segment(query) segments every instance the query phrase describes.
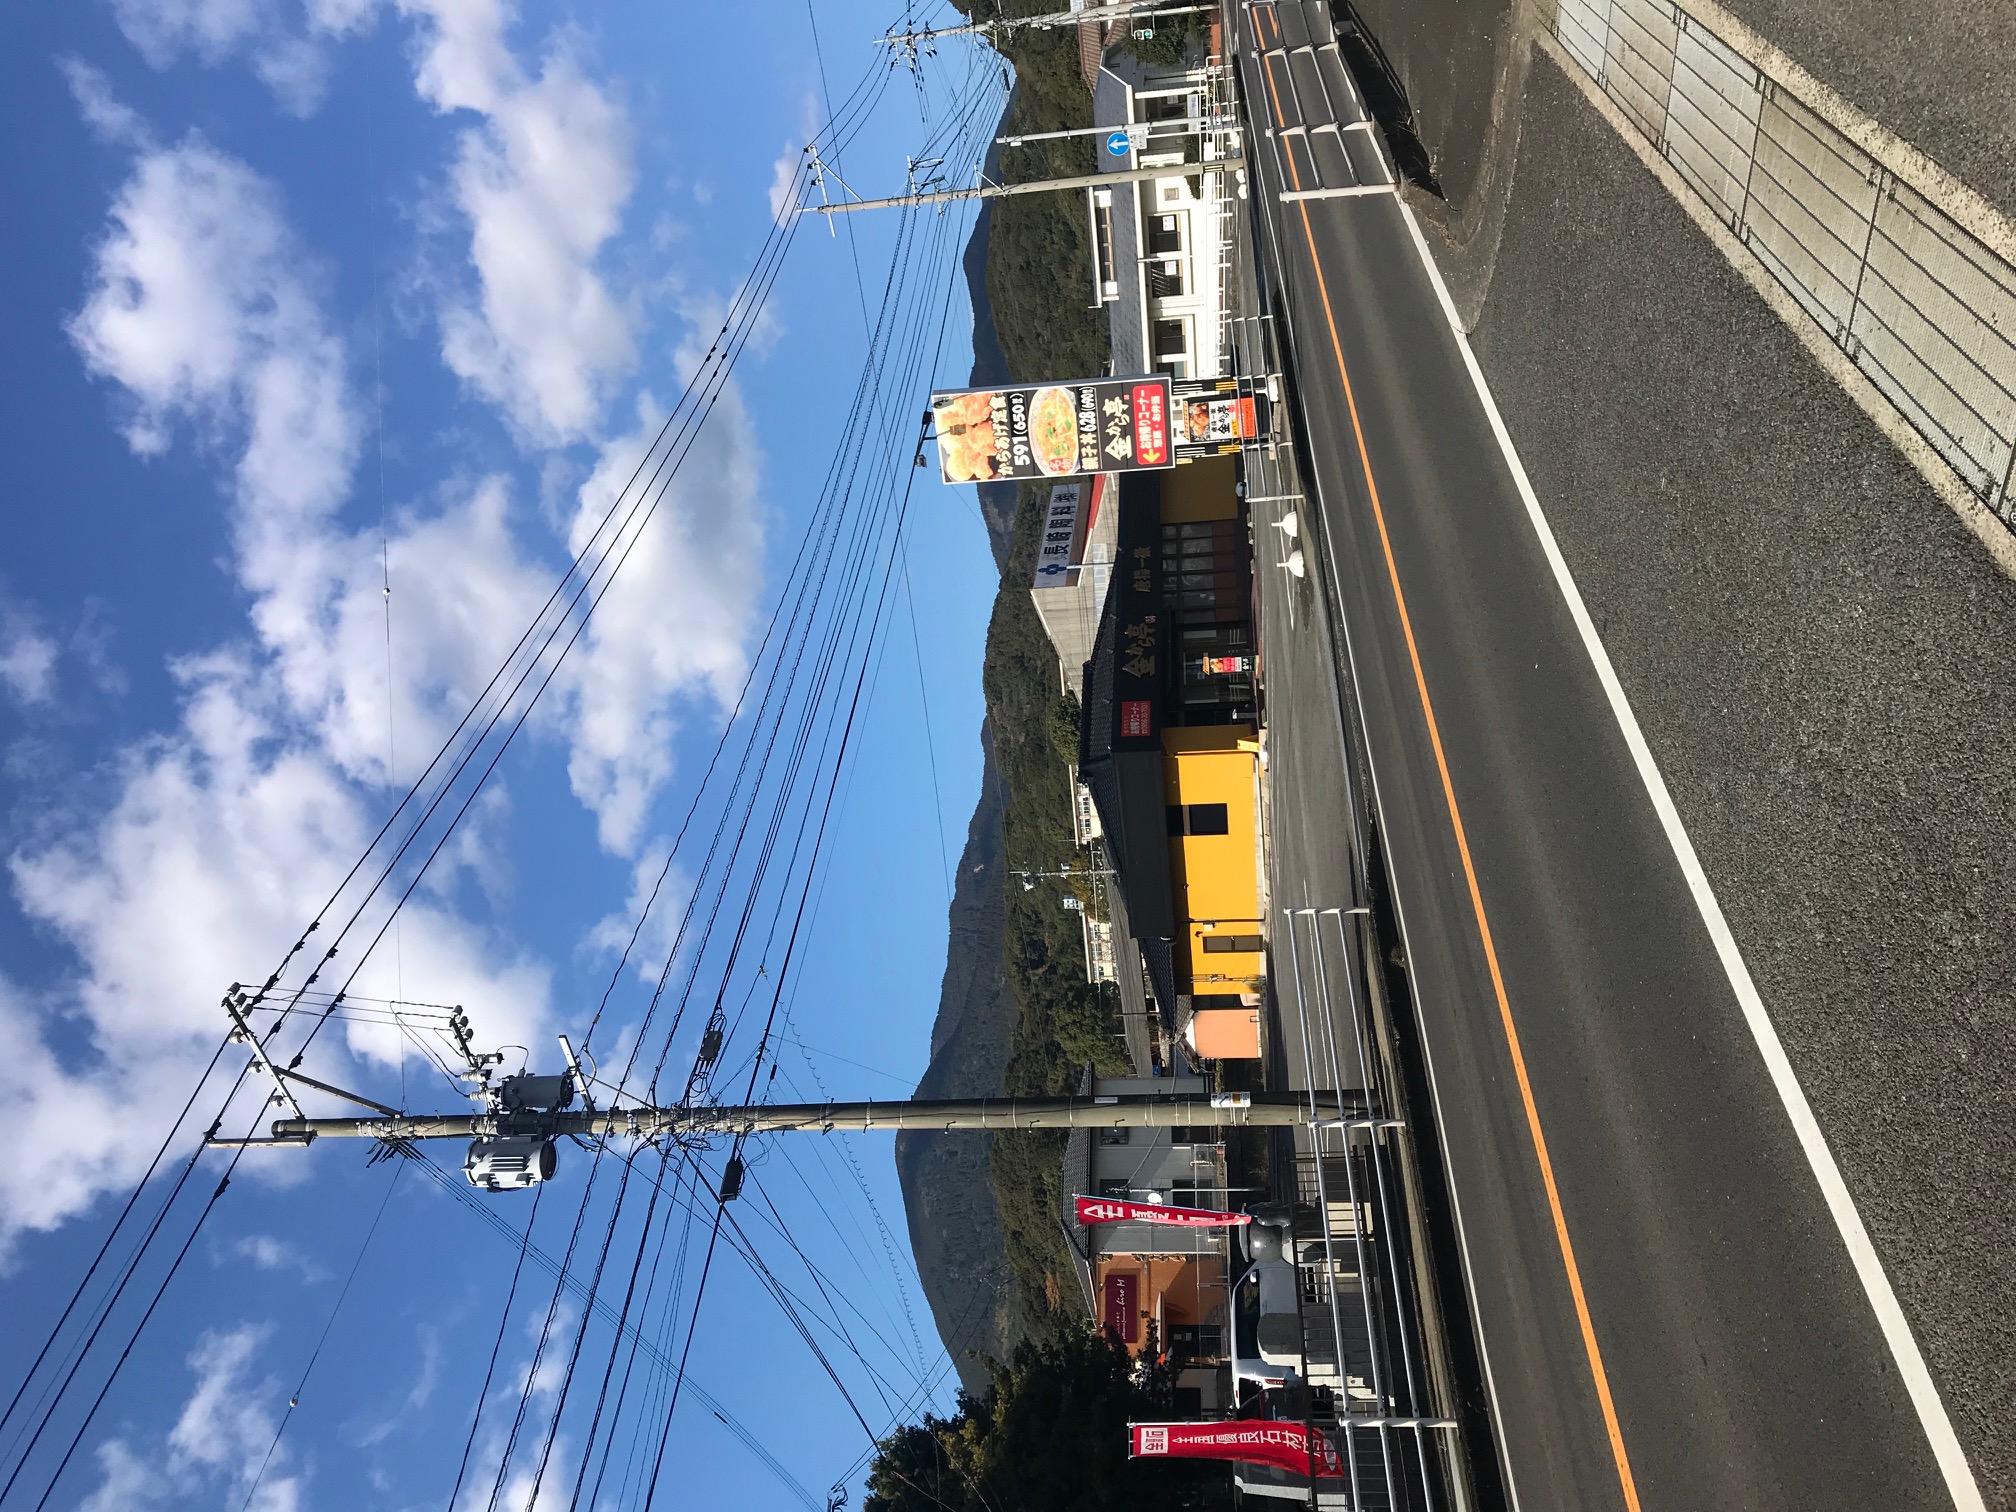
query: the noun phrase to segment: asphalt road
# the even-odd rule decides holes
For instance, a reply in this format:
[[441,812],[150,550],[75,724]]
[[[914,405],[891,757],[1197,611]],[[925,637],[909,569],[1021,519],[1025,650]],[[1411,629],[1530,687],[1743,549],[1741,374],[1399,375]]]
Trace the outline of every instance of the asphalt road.
[[[1392,196],[1277,203],[1318,166],[1287,136],[1254,150],[1270,220],[1272,276],[1287,295],[1314,507],[1305,506],[1305,553],[1345,628],[1474,1300],[1512,1497],[1526,1508],[1932,1508],[1952,1505],[1902,1378],[1773,1085],[1527,515],[1400,211]],[[1255,124],[1295,125],[1283,103],[1286,57],[1263,58],[1250,29],[1238,39]],[[1241,13],[1268,47],[1301,42],[1302,6],[1261,6]]]

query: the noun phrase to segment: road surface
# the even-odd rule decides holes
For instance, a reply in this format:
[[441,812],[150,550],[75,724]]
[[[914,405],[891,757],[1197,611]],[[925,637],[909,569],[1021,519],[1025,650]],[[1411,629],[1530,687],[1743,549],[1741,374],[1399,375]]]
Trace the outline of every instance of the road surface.
[[1941,1508],[1955,1505],[1926,1424],[1765,1061],[1528,513],[1396,198],[1383,193],[1281,202],[1280,195],[1374,178],[1345,134],[1291,134],[1345,103],[1323,54],[1296,49],[1329,40],[1322,6],[1262,5],[1240,11],[1239,63],[1254,139],[1271,277],[1288,306],[1306,460],[1319,504],[1305,508],[1304,554],[1346,633],[1401,922],[1512,1502],[1528,1508]]

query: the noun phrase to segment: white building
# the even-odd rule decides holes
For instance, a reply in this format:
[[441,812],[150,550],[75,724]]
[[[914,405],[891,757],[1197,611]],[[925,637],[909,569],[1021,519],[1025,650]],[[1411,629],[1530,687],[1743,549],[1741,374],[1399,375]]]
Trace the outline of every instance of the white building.
[[1170,175],[1145,182],[1121,182],[1087,190],[1094,258],[1094,301],[1108,310],[1115,373],[1165,372],[1180,380],[1224,377],[1231,373],[1226,298],[1237,201],[1231,175],[1212,166],[1227,155],[1229,119],[1214,70],[1203,60],[1172,69],[1152,69],[1121,48],[1108,53],[1094,89],[1094,123],[1128,133],[1130,148],[1116,155],[1107,138],[1097,138],[1101,171],[1167,166]]

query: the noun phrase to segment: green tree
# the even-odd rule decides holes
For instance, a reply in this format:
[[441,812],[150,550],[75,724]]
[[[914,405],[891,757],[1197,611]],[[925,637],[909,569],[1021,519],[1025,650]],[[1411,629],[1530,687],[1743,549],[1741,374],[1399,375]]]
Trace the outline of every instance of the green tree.
[[900,1428],[881,1444],[870,1470],[862,1512],[1130,1512],[1134,1509],[1217,1508],[1230,1506],[1230,1475],[1223,1466],[1168,1460],[1133,1460],[1128,1457],[1128,1422],[1168,1417],[1171,1410],[1171,1381],[1167,1371],[1137,1366],[1120,1345],[1086,1325],[1041,1342],[1024,1342],[1006,1365],[990,1363],[993,1384],[983,1399],[962,1394],[955,1415]]
[[1183,64],[1195,46],[1201,45],[1209,36],[1202,18],[1194,15],[1159,17],[1145,24],[1152,32],[1147,38],[1130,37],[1122,46],[1147,66],[1169,68]]
[[1078,760],[1081,714],[1079,701],[1075,694],[1066,688],[1060,695],[1051,708],[1049,728],[1051,740],[1061,758],[1067,765],[1075,766]]

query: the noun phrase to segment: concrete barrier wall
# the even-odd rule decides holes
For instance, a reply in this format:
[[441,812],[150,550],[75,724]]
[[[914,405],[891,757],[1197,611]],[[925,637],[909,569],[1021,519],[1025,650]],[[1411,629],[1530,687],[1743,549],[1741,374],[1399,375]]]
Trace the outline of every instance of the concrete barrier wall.
[[1711,5],[1681,6],[1669,0],[1556,0],[1541,19],[1568,55],[1750,251],[1853,365],[1862,372],[2006,528],[2016,524],[2016,319],[2016,233],[1934,165],[1844,104]]

